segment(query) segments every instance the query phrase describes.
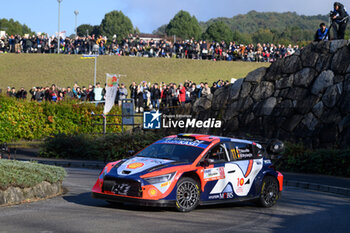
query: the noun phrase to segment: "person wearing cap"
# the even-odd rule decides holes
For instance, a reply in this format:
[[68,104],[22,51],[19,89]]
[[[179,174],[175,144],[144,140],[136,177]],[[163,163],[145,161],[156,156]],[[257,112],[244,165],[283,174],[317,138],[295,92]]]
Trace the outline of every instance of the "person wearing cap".
[[349,21],[349,15],[344,6],[344,5],[338,2],[335,2],[334,5],[334,9],[331,15],[332,22],[332,26],[335,35],[336,35],[335,39],[344,39],[346,29],[348,21]]

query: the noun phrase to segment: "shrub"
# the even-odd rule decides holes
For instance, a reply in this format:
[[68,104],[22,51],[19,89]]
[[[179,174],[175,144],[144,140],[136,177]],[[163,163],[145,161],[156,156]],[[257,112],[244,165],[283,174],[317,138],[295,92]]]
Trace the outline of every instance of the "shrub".
[[[55,103],[47,102],[41,102],[43,103],[24,101],[18,100],[11,98],[0,96],[0,142],[5,142],[14,141],[22,139],[30,140],[37,139],[41,139],[49,135],[62,133],[67,135],[71,135],[81,133],[90,133],[97,129],[92,124],[95,120],[91,113],[101,114],[104,111],[102,105],[97,107],[93,104],[79,103],[75,101],[67,101]],[[108,127],[108,132],[120,132],[120,126],[115,126],[113,127]],[[111,114],[120,114],[120,109],[116,107],[112,109]],[[114,117],[112,120],[113,123],[120,123],[120,118]]]
[[73,159],[81,159],[104,160],[108,161],[117,160],[127,157],[129,155],[129,151],[134,151],[136,152],[151,144],[157,140],[165,136],[160,133],[153,133],[138,133],[130,134],[126,133],[122,134],[109,134],[97,136],[91,135],[68,135],[62,134],[46,138],[43,144],[42,143],[40,154],[44,157],[66,158]]
[[24,188],[32,187],[44,181],[51,183],[62,181],[66,175],[66,171],[62,167],[58,167],[46,165],[30,162],[24,162],[8,160],[0,160],[0,190],[5,190],[11,186],[17,187]]
[[341,150],[339,149],[327,149],[313,150],[306,149],[303,145],[299,144],[287,144],[286,151],[282,158],[277,164],[277,168],[283,171],[318,174],[338,176],[343,176],[350,177],[350,149]]

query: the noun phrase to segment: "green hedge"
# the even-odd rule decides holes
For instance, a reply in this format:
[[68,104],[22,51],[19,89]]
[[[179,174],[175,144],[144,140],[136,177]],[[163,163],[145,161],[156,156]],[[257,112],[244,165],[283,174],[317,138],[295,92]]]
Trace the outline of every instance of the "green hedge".
[[[2,96],[0,96],[0,142],[8,142],[23,139],[27,140],[40,139],[53,134],[63,133],[69,135],[81,133],[90,133],[98,130],[101,131],[102,127],[98,126],[92,126],[93,121],[96,121],[90,113],[100,114],[103,112],[102,105],[97,107],[93,104],[80,104],[74,101],[68,102],[65,101],[56,103],[52,102],[42,102],[42,103],[19,100]],[[115,126],[113,127],[108,127],[108,132],[120,132],[120,126]],[[114,107],[111,112],[111,114],[120,114],[120,110],[118,107]],[[112,121],[115,123],[120,123],[120,118],[114,117]]]
[[[129,156],[128,152],[132,150],[137,152],[146,146],[167,135],[161,133],[139,133],[135,134],[114,134],[103,136],[81,135],[66,135],[62,134],[47,138],[41,147],[41,156],[46,157],[74,159],[105,160],[109,161],[118,160]],[[309,173],[350,177],[350,149],[344,150],[337,150],[325,149],[312,151],[307,149],[301,145],[295,144],[286,144],[286,152],[276,164],[276,168],[282,171]]]
[[161,133],[145,133],[139,132],[141,133],[127,134],[129,133],[119,134],[109,134],[97,136],[91,135],[68,135],[62,134],[46,138],[41,147],[41,156],[45,157],[58,158],[77,159],[100,160],[105,160],[109,161],[118,160],[129,156],[129,151],[133,151],[137,152],[149,145],[165,136]]
[[24,188],[32,187],[44,181],[51,183],[62,181],[66,175],[66,171],[62,167],[58,167],[46,165],[30,162],[24,162],[8,160],[0,159],[0,190],[5,190],[10,186]]
[[328,149],[312,150],[306,149],[303,145],[299,144],[287,144],[285,152],[283,156],[278,162],[276,167],[282,171],[296,172],[338,176],[350,177],[350,148],[345,150],[335,149]]

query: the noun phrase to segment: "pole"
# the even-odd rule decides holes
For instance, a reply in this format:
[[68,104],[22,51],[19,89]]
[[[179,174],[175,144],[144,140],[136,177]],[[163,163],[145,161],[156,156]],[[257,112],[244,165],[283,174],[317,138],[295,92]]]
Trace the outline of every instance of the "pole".
[[77,37],[77,15],[75,15],[75,34]]
[[58,6],[59,4],[58,9],[58,50],[57,52],[59,55],[60,51],[60,2],[61,4],[62,0],[57,0],[58,2]]
[[106,128],[107,122],[106,117],[108,117],[104,115],[103,118],[103,133],[105,136],[106,132]]
[[79,13],[80,12],[76,10],[74,11],[75,17],[75,35],[78,36],[77,33],[77,17]]
[[95,55],[95,62],[94,75],[94,86],[96,86],[96,77],[97,63],[97,55]]

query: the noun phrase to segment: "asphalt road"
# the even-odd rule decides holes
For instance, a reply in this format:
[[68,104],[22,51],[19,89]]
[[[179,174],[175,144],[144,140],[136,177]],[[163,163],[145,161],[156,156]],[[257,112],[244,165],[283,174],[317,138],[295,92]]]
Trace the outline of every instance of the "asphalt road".
[[350,224],[350,199],[330,194],[286,187],[280,200],[274,207],[267,209],[256,207],[249,203],[222,205],[200,207],[189,213],[180,213],[171,209],[153,208],[149,207],[123,206],[115,207],[101,200],[92,199],[89,194],[98,174],[99,170],[75,169],[67,169],[69,175],[63,185],[70,190],[63,196],[28,204],[0,208],[0,233],[9,232],[40,232],[44,233],[57,232],[120,232],[124,233],[135,232],[168,232],[194,232],[198,233],[217,232],[299,232],[319,232],[349,232]]

